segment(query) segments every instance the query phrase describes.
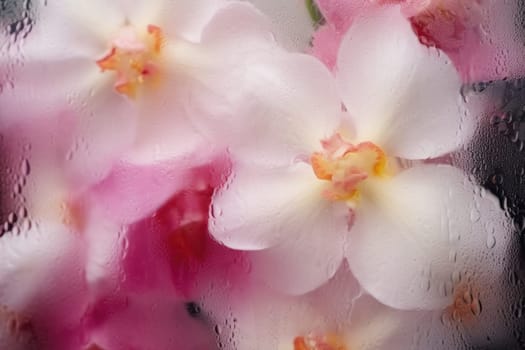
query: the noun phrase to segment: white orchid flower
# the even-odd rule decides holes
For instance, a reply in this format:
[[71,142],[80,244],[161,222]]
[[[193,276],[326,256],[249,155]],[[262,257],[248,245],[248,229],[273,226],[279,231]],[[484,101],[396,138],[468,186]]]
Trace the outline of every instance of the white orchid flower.
[[21,118],[35,118],[46,116],[66,115],[77,122],[71,131],[77,138],[71,146],[70,164],[77,165],[80,173],[96,173],[99,180],[113,160],[124,155],[136,162],[152,162],[189,154],[204,141],[192,121],[211,109],[224,91],[213,90],[214,81],[224,79],[229,66],[242,62],[243,53],[253,51],[257,45],[273,41],[269,21],[250,4],[236,1],[206,0],[123,0],[109,1],[53,0],[36,3],[37,15],[33,28],[21,46],[20,57],[6,56],[7,63],[18,62],[8,73],[12,81],[2,82],[0,127],[5,127]]
[[[473,132],[474,124],[467,114],[460,94],[461,82],[454,68],[441,52],[421,45],[397,6],[386,6],[357,19],[344,38],[339,54],[335,81],[324,67],[311,57],[295,54],[260,57],[260,63],[245,80],[243,88],[254,96],[237,108],[244,119],[232,121],[234,127],[218,129],[220,135],[228,135],[234,162],[230,179],[214,196],[209,230],[216,239],[231,248],[254,251],[254,271],[263,273],[271,284],[292,293],[303,293],[319,286],[333,275],[344,259],[348,260],[351,270],[364,289],[384,304],[401,309],[428,309],[443,308],[450,304],[454,273],[463,273],[473,257],[483,252],[459,248],[463,240],[485,241],[495,236],[495,245],[500,245],[497,235],[510,232],[509,220],[495,198],[470,181],[462,171],[449,165],[425,164],[420,160],[442,156],[466,143]],[[341,99],[347,112],[341,113]]]
[[[226,315],[220,314],[213,320],[221,324],[235,320],[235,327],[231,333],[224,331],[222,342],[225,350],[241,349],[264,350],[352,350],[411,349],[417,326],[433,318],[431,314],[420,312],[396,310],[383,305],[368,295],[362,293],[357,282],[346,267],[340,270],[327,284],[316,290],[301,296],[291,296],[278,293],[255,283],[232,299],[231,308]],[[440,338],[446,344],[451,344],[451,337]]]

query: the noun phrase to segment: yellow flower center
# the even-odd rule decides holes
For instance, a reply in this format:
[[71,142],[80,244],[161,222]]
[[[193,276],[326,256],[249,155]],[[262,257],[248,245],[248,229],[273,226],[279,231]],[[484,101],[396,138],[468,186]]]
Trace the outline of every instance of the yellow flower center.
[[153,25],[148,25],[146,34],[140,37],[132,26],[123,27],[116,38],[112,42],[112,46],[109,53],[101,59],[96,62],[103,72],[108,71],[113,71],[117,73],[117,77],[114,87],[116,91],[133,99],[137,96],[138,87],[157,82],[159,75],[159,63],[163,45],[163,36],[161,28]]
[[341,338],[336,335],[332,334],[322,335],[322,336],[310,334],[306,336],[299,336],[295,338],[293,343],[294,347],[294,350],[348,350]]
[[383,177],[387,175],[387,157],[384,151],[378,146],[371,142],[364,142],[354,145],[344,140],[339,134],[336,134],[329,139],[322,141],[323,151],[313,153],[310,158],[310,162],[317,178],[329,182],[329,187],[325,190],[324,195],[327,199],[337,201],[344,201],[350,204],[357,201],[360,195],[359,188],[361,183],[370,177]]

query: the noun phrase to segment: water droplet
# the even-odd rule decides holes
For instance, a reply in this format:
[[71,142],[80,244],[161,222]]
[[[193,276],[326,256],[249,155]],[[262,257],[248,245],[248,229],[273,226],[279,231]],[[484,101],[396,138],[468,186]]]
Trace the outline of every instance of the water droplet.
[[496,115],[491,116],[490,120],[490,124],[494,126],[495,125],[499,124],[502,120],[501,116],[496,114]]
[[4,222],[3,227],[3,231],[6,232],[10,232],[13,228],[13,224],[12,224],[8,222]]
[[22,185],[19,183],[17,183],[14,185],[13,192],[16,195],[18,195],[22,193]]
[[17,215],[13,212],[9,213],[9,214],[7,219],[10,224],[15,224],[17,221]]
[[494,248],[496,244],[496,239],[494,235],[492,234],[488,234],[486,244],[489,249],[490,249]]
[[472,313],[474,316],[478,316],[481,314],[482,310],[482,306],[480,301],[477,297],[476,299],[474,299],[470,306],[470,309]]
[[452,281],[454,284],[458,284],[461,280],[461,275],[460,271],[457,271],[457,270],[453,272],[452,277]]
[[215,205],[211,206],[210,214],[212,218],[217,218],[221,216],[222,214],[222,209],[219,207]]
[[26,159],[24,159],[21,165],[20,171],[21,169],[21,174],[24,176],[28,176],[30,173],[31,168],[30,167],[29,161]]
[[480,219],[480,213],[478,209],[476,208],[472,208],[470,215],[470,218],[473,223],[479,221]]
[[424,288],[427,292],[430,291],[431,287],[431,280],[429,279],[427,279],[425,283],[424,281]]
[[465,293],[463,295],[463,299],[465,303],[470,304],[474,301],[473,300],[472,295],[470,291],[465,291]]
[[16,236],[20,235],[21,231],[20,233],[20,228],[17,226],[13,226],[12,231],[11,229],[11,233],[15,236]]
[[462,321],[461,320],[460,312],[456,309],[454,309],[452,313],[452,317],[454,321],[458,322]]
[[25,219],[25,220],[22,222],[20,230],[21,228],[22,232],[26,232],[30,230],[32,226],[31,221],[29,219]]
[[21,218],[27,218],[28,214],[27,208],[23,206],[19,208],[18,215]]
[[449,253],[449,261],[455,263],[457,260],[457,251],[453,250],[452,249]]
[[502,184],[504,180],[503,175],[499,174],[496,174],[491,177],[491,182],[496,185],[500,185]]

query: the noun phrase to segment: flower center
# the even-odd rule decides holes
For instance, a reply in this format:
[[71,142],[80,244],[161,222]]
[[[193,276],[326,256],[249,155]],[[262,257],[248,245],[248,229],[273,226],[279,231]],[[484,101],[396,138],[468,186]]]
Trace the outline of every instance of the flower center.
[[481,302],[479,296],[479,292],[474,288],[466,284],[460,284],[456,289],[454,293],[454,302],[445,311],[445,316],[449,319],[461,323],[469,323],[474,322],[477,317],[481,314],[482,310]]
[[294,350],[347,350],[347,348],[341,339],[337,336],[332,334],[322,335],[322,336],[310,334],[306,336],[299,336],[294,339]]
[[371,142],[363,142],[356,145],[346,141],[338,133],[328,139],[321,141],[323,148],[323,152],[316,152],[311,155],[310,160],[314,173],[318,179],[330,182],[330,186],[325,190],[324,194],[327,199],[337,201],[345,201],[350,204],[358,200],[359,196],[359,187],[361,183],[371,176],[376,177],[383,177],[387,175],[387,157],[383,150],[378,146]]
[[146,34],[141,37],[137,33],[132,26],[125,26],[112,42],[112,46],[109,53],[101,59],[96,62],[103,72],[108,71],[113,71],[117,73],[117,77],[114,87],[116,91],[133,99],[136,97],[138,87],[148,83],[154,82],[158,79],[160,55],[163,47],[163,36],[161,28],[153,25],[148,25]]
[[60,211],[62,222],[63,224],[76,232],[83,232],[86,227],[86,214],[81,204],[77,202],[73,201],[65,201],[60,204]]

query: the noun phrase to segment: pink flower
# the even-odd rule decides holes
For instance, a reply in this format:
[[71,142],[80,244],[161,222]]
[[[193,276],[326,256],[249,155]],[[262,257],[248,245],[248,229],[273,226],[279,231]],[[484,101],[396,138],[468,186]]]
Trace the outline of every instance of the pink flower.
[[[299,54],[273,55],[244,86],[254,95],[244,106],[243,114],[250,118],[236,120],[237,141],[245,143],[231,150],[234,159],[232,173],[227,183],[213,197],[210,231],[216,239],[231,248],[254,251],[254,271],[265,275],[272,286],[300,294],[318,287],[333,275],[345,258],[362,287],[384,304],[401,309],[427,309],[440,308],[450,304],[450,296],[442,290],[454,271],[467,271],[477,253],[459,243],[466,241],[486,242],[488,236],[509,233],[511,225],[495,199],[469,180],[458,168],[437,164],[422,164],[421,160],[440,157],[468,141],[473,129],[473,121],[466,113],[460,94],[461,82],[454,69],[439,51],[422,46],[396,5],[369,13],[365,20],[356,21],[345,36],[339,53],[336,79],[314,59]],[[471,212],[480,213],[477,222],[471,222]],[[457,259],[451,262],[450,251],[458,251]],[[347,111],[341,112],[341,99]],[[496,261],[504,258],[497,254]]]
[[[119,260],[114,262],[119,268],[118,292],[99,296],[90,306],[85,318],[87,327],[92,330],[89,334],[89,341],[102,349],[126,349],[135,346],[146,349],[166,349],[175,346],[182,349],[201,350],[213,348],[216,341],[207,304],[202,301],[211,295],[222,295],[234,285],[239,287],[248,276],[249,266],[242,252],[231,250],[212,240],[207,230],[209,206],[214,189],[225,181],[229,163],[224,157],[217,157],[209,163],[185,170],[186,176],[172,176],[180,171],[169,162],[153,165],[126,165],[109,176],[109,181],[102,185],[104,198],[116,197],[142,201],[135,211],[129,211],[130,207],[126,201],[121,202],[122,208],[117,207],[118,201],[112,201],[110,205],[118,215],[129,212],[134,219],[128,223],[123,236],[124,245]],[[166,188],[167,194],[162,193],[149,186],[148,196],[141,185],[144,178],[159,187],[172,181],[178,181],[177,187]],[[222,312],[227,308],[223,305],[209,311]],[[102,193],[95,190],[95,194],[91,199],[96,200]],[[188,314],[189,303],[195,310]]]
[[498,1],[460,0],[353,0],[346,1],[334,0],[317,0],[318,6],[328,22],[319,28],[314,35],[312,53],[319,58],[330,68],[334,68],[336,62],[337,50],[343,34],[348,30],[354,20],[364,11],[371,8],[396,3],[401,4],[403,12],[411,21],[413,29],[423,44],[440,49],[449,56],[460,73],[463,80],[468,82],[520,76],[524,73],[518,59],[524,53],[518,37],[509,33],[517,32],[511,19],[517,11],[516,4]]
[[[167,163],[153,166],[125,167],[126,172],[117,171],[114,178],[119,179],[120,184],[128,184],[125,188],[112,181],[113,186],[104,185],[105,189],[104,197],[100,197],[98,192],[92,199],[97,201],[103,198],[127,198],[121,202],[113,200],[109,205],[118,213],[131,213],[127,216],[129,228],[125,231],[126,250],[122,260],[126,280],[125,285],[134,290],[157,288],[170,288],[185,296],[195,296],[196,284],[202,275],[207,276],[205,280],[222,265],[231,263],[232,259],[240,259],[241,254],[221,246],[210,238],[208,228],[209,207],[214,190],[224,182],[229,170],[229,163],[226,157],[219,156],[208,163],[181,171],[172,168],[173,164]],[[165,187],[163,193],[150,190],[148,196],[144,196],[143,179],[149,178],[151,184],[159,185],[175,183],[176,187]],[[138,211],[130,212],[126,208],[133,206],[127,203],[136,203]],[[143,177],[148,174],[156,177]]]
[[98,299],[97,303],[93,304],[86,315],[84,325],[90,329],[89,335],[85,337],[84,346],[75,348],[85,350],[117,350],[140,349],[148,350],[177,348],[183,350],[204,350],[213,349],[216,345],[216,341],[212,327],[203,320],[191,317],[188,313],[186,301],[179,296],[170,291],[162,290],[152,290],[136,292],[123,288],[103,298]]
[[[62,122],[42,119],[17,127],[13,126],[6,131],[22,143],[27,139],[32,141],[30,150],[24,147],[17,149],[18,142],[8,139],[9,153],[22,175],[21,203],[16,200],[8,204],[16,209],[14,228],[2,236],[0,247],[4,263],[0,269],[0,343],[10,349],[50,349],[59,350],[128,349],[135,346],[145,349],[181,348],[191,350],[209,350],[216,342],[212,326],[188,313],[187,302],[206,296],[210,284],[225,280],[225,268],[230,267],[231,282],[248,269],[239,265],[241,253],[229,250],[213,241],[207,233],[208,208],[213,188],[220,184],[229,168],[226,157],[203,158],[200,165],[189,169],[174,161],[143,165],[119,163],[105,180],[96,185],[86,184],[66,171],[64,154],[68,143],[49,144],[52,134],[62,129],[49,127]],[[22,155],[26,156],[27,162],[20,161]],[[135,202],[145,205],[133,208]],[[5,315],[5,332],[2,328]]]

